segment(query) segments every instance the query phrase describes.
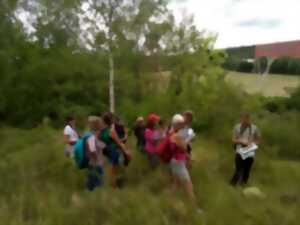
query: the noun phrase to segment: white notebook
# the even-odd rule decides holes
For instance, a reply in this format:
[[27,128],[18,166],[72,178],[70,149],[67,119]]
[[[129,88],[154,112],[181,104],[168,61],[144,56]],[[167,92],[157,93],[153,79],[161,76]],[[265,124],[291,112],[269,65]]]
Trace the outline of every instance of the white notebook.
[[256,144],[252,144],[252,145],[242,148],[239,148],[237,151],[238,154],[240,154],[243,160],[248,159],[246,158],[254,157],[257,149],[258,149],[258,146]]

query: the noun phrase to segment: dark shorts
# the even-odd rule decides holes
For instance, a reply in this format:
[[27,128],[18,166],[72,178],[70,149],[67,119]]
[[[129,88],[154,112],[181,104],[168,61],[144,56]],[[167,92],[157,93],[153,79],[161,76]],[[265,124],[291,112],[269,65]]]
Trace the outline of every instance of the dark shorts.
[[147,155],[148,153],[148,158],[149,164],[152,169],[156,168],[159,164],[160,159],[158,154],[154,153],[149,153],[148,151]]
[[108,148],[107,155],[109,162],[112,166],[116,166],[120,165],[122,156],[121,150],[117,148]]

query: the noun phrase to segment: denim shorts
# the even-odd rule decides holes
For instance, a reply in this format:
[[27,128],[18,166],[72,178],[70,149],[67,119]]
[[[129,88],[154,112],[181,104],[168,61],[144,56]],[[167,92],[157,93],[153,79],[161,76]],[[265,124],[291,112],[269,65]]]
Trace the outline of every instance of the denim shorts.
[[108,159],[110,164],[114,166],[116,166],[120,165],[122,160],[122,156],[123,156],[120,149],[113,147],[109,148],[108,146],[107,155]]
[[102,186],[103,182],[103,170],[102,166],[98,166],[94,167],[90,166],[88,169],[88,172],[86,186],[89,191],[93,191],[96,188]]

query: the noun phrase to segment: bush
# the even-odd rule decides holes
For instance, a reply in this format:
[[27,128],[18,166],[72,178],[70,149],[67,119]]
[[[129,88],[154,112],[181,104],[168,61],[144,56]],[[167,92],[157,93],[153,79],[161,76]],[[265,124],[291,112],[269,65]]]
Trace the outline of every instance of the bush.
[[296,91],[292,94],[290,98],[286,100],[286,103],[288,110],[295,110],[300,111],[300,87],[298,87]]
[[271,98],[262,98],[263,104],[264,109],[268,111],[268,112],[275,113],[281,113],[286,111],[287,107],[287,103],[286,98],[280,97],[275,97]]
[[[269,155],[287,159],[300,160],[300,141],[298,133],[300,121],[300,117],[298,113],[290,112],[286,112],[283,114],[277,114],[265,113],[262,118],[258,120],[259,126],[262,130],[264,147],[266,151]],[[275,150],[275,152],[272,151]]]
[[289,62],[288,69],[288,73],[294,75],[300,75],[300,59],[291,59]]
[[223,68],[229,70],[233,71],[237,71],[238,67],[239,67],[240,61],[236,59],[229,57],[228,57],[223,65]]
[[300,59],[296,59],[288,57],[282,57],[277,59],[273,62],[273,63],[270,70],[271,73],[279,74],[296,75],[300,75]]
[[255,66],[255,71],[258,73],[262,73],[266,71],[268,63],[268,61],[267,57],[262,57],[258,59],[257,60]]
[[[102,67],[101,58],[97,57],[92,54],[74,54],[71,49],[64,48],[56,50],[49,50],[29,45],[31,51],[24,52],[22,61],[27,61],[12,74],[3,74],[7,77],[5,85],[0,82],[0,88],[3,95],[4,103],[0,104],[0,115],[7,124],[20,127],[34,127],[41,123],[44,118],[49,117],[54,124],[60,124],[68,114],[85,115],[92,111],[101,111],[106,109],[107,101],[103,101],[106,97],[106,68]],[[95,58],[101,62],[94,64]]]
[[237,69],[238,72],[242,72],[249,73],[253,72],[254,66],[254,64],[250,62],[244,61],[242,61],[239,65]]

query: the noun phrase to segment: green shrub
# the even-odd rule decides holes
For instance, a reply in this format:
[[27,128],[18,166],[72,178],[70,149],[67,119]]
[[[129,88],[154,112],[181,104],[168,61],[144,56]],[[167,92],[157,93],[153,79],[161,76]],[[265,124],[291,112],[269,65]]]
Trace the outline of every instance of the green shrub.
[[288,73],[288,65],[290,58],[288,57],[283,57],[281,58],[280,58],[274,61],[271,67],[270,71],[271,73],[286,74]]
[[300,60],[298,59],[293,58],[289,57],[283,57],[276,59],[273,63],[270,70],[271,73],[279,74],[296,75],[300,75]]
[[290,59],[288,66],[288,74],[295,75],[300,75],[300,59]]
[[286,112],[283,114],[274,114],[268,113],[264,114],[262,118],[258,120],[259,126],[262,130],[264,147],[266,152],[271,156],[289,159],[300,160],[300,140],[298,136],[298,132],[300,121],[300,117],[298,113],[292,112]]
[[223,68],[229,70],[233,71],[237,71],[238,68],[240,63],[240,60],[235,59],[230,57],[228,57],[223,65]]
[[291,97],[286,100],[286,104],[288,109],[291,110],[295,110],[300,111],[300,87],[298,87],[296,91],[293,93],[292,93]]
[[263,103],[263,108],[269,112],[274,113],[281,113],[286,111],[287,107],[287,102],[286,98],[278,97],[274,97],[272,98],[264,98],[262,99]]
[[254,64],[250,62],[244,61],[242,61],[239,65],[237,69],[238,72],[242,72],[249,73],[253,72],[254,66]]
[[255,67],[255,71],[258,73],[262,73],[266,71],[268,63],[268,61],[267,57],[261,57],[257,59],[256,62]]

